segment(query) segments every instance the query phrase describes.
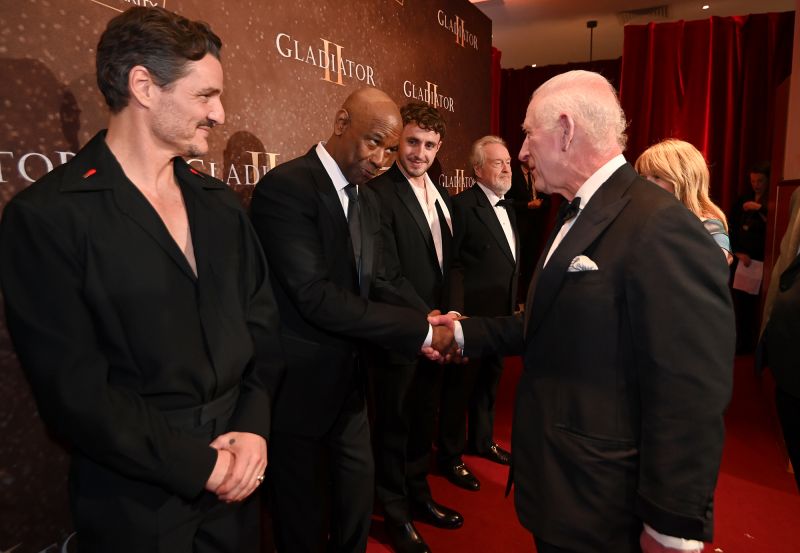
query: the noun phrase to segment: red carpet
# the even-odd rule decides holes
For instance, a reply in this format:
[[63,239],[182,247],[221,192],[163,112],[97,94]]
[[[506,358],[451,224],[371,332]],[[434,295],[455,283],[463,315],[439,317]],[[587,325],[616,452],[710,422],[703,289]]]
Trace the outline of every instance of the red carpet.
[[[768,374],[762,380],[753,375],[751,357],[737,358],[734,376],[734,396],[726,417],[727,434],[722,467],[716,495],[716,542],[706,546],[705,552],[724,553],[800,553],[800,496],[796,491],[793,476],[787,472],[787,462],[774,409],[773,394],[774,386]],[[465,518],[465,525],[457,531],[441,530],[422,523],[416,524],[434,553],[458,553],[469,552],[492,553],[533,552],[534,548],[531,535],[517,522],[512,499],[503,497],[507,473],[507,468],[467,455],[464,459],[481,481],[481,492],[468,492],[452,485],[441,476],[434,474],[430,478],[434,499],[461,512]],[[510,446],[510,428],[514,391],[521,369],[518,358],[508,360],[500,386],[494,438],[504,447]],[[376,516],[367,553],[386,553],[392,550],[386,545],[381,520]]]

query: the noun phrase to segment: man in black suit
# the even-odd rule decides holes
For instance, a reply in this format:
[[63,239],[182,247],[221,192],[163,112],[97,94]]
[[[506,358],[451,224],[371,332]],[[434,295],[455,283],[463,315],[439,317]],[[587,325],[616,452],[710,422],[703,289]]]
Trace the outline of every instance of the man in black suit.
[[[524,371],[519,382],[512,433],[512,472],[517,512],[523,525],[533,533],[539,552],[622,553],[702,549],[702,541],[712,540],[713,497],[723,445],[723,412],[730,398],[736,329],[727,282],[727,265],[701,222],[670,195],[638,176],[623,157],[625,118],[611,84],[599,74],[574,70],[551,79],[533,93],[524,124],[526,138],[519,155],[533,171],[537,188],[568,200],[534,273],[524,317],[464,320],[462,325],[464,354],[475,357],[493,352],[524,355]],[[435,322],[453,324],[446,316]]]
[[[427,480],[442,370],[440,366],[418,356],[385,351],[374,356],[372,372],[375,396],[375,422],[374,443],[376,459],[376,494],[385,511],[386,529],[392,546],[398,552],[423,552],[429,549],[412,523],[412,515],[442,528],[459,528],[464,522],[460,514],[433,501]],[[421,312],[448,311],[450,266],[452,255],[452,205],[447,191],[433,182],[426,174],[440,147],[446,124],[437,109],[422,103],[414,102],[402,107],[403,126],[396,162],[387,172],[370,182],[368,186],[380,199],[382,236],[386,279],[400,287],[409,285],[417,295],[416,303]],[[374,290],[373,297],[383,299],[383,290]]]
[[99,132],[74,158],[19,194],[5,209],[0,237],[0,269],[9,330],[45,421],[71,444],[70,498],[80,552],[207,551],[259,551],[257,525],[244,532],[243,517],[257,518],[257,502],[240,503],[260,485],[266,465],[270,407],[269,375],[283,367],[277,336],[277,312],[259,242],[236,196],[224,184],[189,167],[180,156],[202,156],[208,151],[207,135],[213,126],[224,122],[219,38],[205,25],[159,8],[132,8],[110,21],[97,46],[98,84],[112,113],[107,130]]
[[[505,198],[511,183],[511,158],[503,140],[495,136],[485,136],[472,145],[471,162],[477,183],[454,198],[454,204],[458,223],[454,249],[455,253],[451,279],[451,307],[470,316],[491,316],[510,315],[515,311],[520,237],[517,232],[513,202]],[[496,355],[489,355],[469,362],[465,367],[453,364],[445,368],[439,423],[437,458],[440,469],[453,484],[474,492],[480,489],[480,483],[462,460],[466,444],[472,452],[500,464],[509,464],[511,455],[493,441],[494,408],[497,389],[503,366],[503,357]],[[467,439],[467,410],[469,414],[469,439]]]
[[407,305],[405,292],[378,283],[380,214],[376,198],[362,184],[374,176],[396,150],[402,121],[397,106],[385,93],[369,87],[352,93],[335,115],[333,133],[327,142],[320,142],[304,156],[280,165],[266,174],[256,186],[251,202],[252,219],[272,268],[271,279],[281,317],[280,336],[286,361],[286,372],[275,377],[280,386],[273,411],[268,478],[277,549],[286,553],[330,551],[343,552],[365,552],[372,510],[374,465],[370,448],[365,393],[365,375],[358,352],[363,339],[413,355],[440,338],[424,319],[427,312],[369,301],[372,288],[384,286],[383,296],[396,304]]
[[800,357],[797,353],[796,341],[800,333],[800,188],[792,193],[790,204],[789,224],[780,246],[780,255],[773,268],[765,303],[761,343],[766,354],[766,361],[776,380],[776,406],[797,485],[800,491]]

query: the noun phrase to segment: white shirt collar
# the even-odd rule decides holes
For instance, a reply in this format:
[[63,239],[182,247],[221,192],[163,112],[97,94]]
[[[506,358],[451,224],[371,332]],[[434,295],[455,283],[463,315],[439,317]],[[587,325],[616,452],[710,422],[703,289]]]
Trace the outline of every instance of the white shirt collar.
[[626,163],[624,156],[619,154],[607,162],[588,178],[578,190],[574,197],[581,197],[580,209],[585,208],[591,198],[604,182],[606,182],[614,172]]
[[342,190],[349,184],[335,160],[331,156],[324,147],[325,142],[321,141],[316,146],[315,151],[338,192]]
[[503,199],[503,197],[499,196],[485,185],[477,181],[476,183],[484,193],[489,201],[492,207],[496,207],[497,202]]

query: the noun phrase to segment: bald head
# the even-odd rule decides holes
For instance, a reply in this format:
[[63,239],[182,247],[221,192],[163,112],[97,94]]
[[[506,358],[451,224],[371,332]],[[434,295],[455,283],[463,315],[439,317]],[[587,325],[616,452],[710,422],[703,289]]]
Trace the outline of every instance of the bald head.
[[383,166],[390,164],[393,160],[402,127],[402,120],[399,109],[393,100],[384,92],[375,88],[362,88],[349,95],[335,116],[333,133],[325,146],[348,181],[353,184],[362,184],[376,175]]

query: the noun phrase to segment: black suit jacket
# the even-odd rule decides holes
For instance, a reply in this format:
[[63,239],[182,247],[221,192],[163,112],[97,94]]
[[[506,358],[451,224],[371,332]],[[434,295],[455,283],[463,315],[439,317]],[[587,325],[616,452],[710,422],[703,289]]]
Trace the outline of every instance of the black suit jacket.
[[[528,309],[527,335],[522,317],[464,320],[466,355],[471,356],[493,349],[506,353],[524,353],[524,371],[519,384],[513,427],[513,473],[519,519],[540,539],[576,551],[639,551],[635,539],[643,521],[667,535],[711,541],[714,491],[723,444],[723,412],[730,398],[735,331],[725,263],[716,245],[699,220],[671,196],[643,179],[626,163],[598,189],[547,264],[539,273]],[[599,266],[597,271],[568,272],[572,258],[585,254]]]
[[267,267],[254,232],[236,196],[222,182],[193,170],[178,157],[172,161],[186,207],[197,264],[197,278],[154,209],[125,175],[99,132],[74,158],[22,192],[5,207],[0,238],[0,268],[9,329],[22,365],[30,380],[43,419],[73,445],[79,477],[73,484],[78,495],[90,486],[103,487],[96,477],[108,470],[143,484],[136,497],[148,493],[154,502],[165,499],[165,491],[193,499],[202,491],[217,458],[209,436],[201,437],[168,421],[165,412],[202,405],[239,386],[241,395],[228,429],[268,435],[270,410],[269,375],[283,367],[277,339],[277,311],[267,277]]
[[[378,196],[380,203],[385,279],[400,286],[409,285],[415,292],[419,299],[405,297],[405,301],[426,313],[436,308],[446,313],[449,307],[449,279],[453,247],[451,229],[446,225],[442,227],[443,266],[440,268],[435,249],[433,237],[425,215],[409,182],[395,163],[388,171],[368,183],[368,188]],[[446,190],[434,183],[451,216],[452,224],[456,225],[452,202]],[[383,290],[375,290],[377,297],[383,299]]]
[[[333,423],[355,381],[363,377],[356,372],[354,360],[361,339],[411,354],[417,354],[429,328],[423,315],[413,310],[367,300],[376,279],[381,257],[379,208],[375,198],[365,186],[359,186],[362,230],[362,270],[360,287],[346,217],[334,186],[313,147],[306,155],[280,165],[266,174],[255,187],[251,205],[252,220],[272,269],[271,277],[281,317],[281,336],[286,362],[286,372],[277,376],[281,386],[274,406],[273,430],[315,437],[324,434]],[[388,297],[398,297],[389,285],[384,285]]]
[[494,208],[481,188],[475,185],[456,196],[453,202],[458,222],[454,243],[455,254],[451,276],[451,308],[470,316],[480,315],[487,316],[511,315],[515,307],[519,272],[517,260],[520,254],[520,241],[516,225],[516,216],[513,209],[507,209],[515,237],[515,252],[512,252]]

